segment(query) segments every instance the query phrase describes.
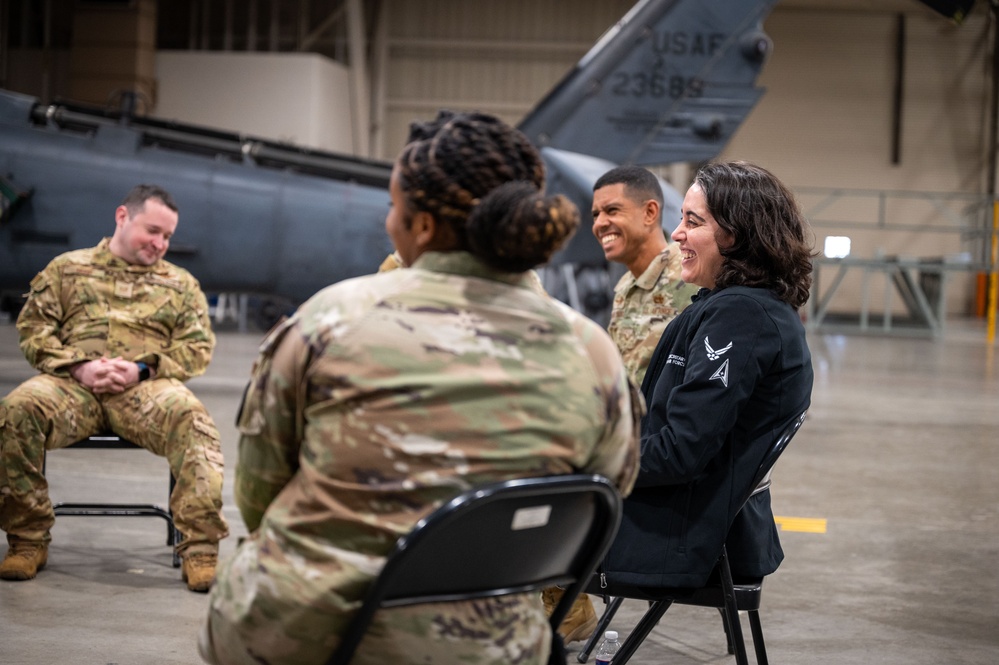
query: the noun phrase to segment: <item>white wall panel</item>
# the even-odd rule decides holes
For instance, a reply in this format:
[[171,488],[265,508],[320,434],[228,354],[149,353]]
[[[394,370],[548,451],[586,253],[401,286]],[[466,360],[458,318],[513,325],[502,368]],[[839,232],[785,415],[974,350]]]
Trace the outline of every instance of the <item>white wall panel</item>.
[[157,116],[325,150],[352,153],[352,123],[347,70],[342,65],[320,55],[305,53],[226,53],[195,51],[158,51],[157,56],[157,72],[159,99]]
[[[759,80],[768,91],[720,158],[745,159],[767,166],[794,188],[842,188],[866,190],[866,194],[846,194],[814,217],[817,249],[828,235],[850,235],[855,256],[870,258],[882,255],[952,258],[977,248],[958,233],[952,217],[969,224],[974,220],[962,210],[968,201],[940,203],[926,194],[960,192],[985,197],[988,85],[985,67],[988,50],[984,39],[986,16],[980,11],[959,27],[917,6],[905,15],[905,48],[900,161],[892,164],[897,13],[885,11],[850,11],[795,7],[777,7],[764,26],[774,42],[774,51]],[[968,313],[974,293],[974,274],[956,272],[950,280],[948,307],[950,313]],[[850,310],[863,297],[860,272],[846,280],[835,298]],[[799,195],[806,212],[827,199],[828,192],[810,193]],[[875,310],[884,303],[884,286],[871,286],[869,293]],[[896,311],[901,311],[898,296],[893,294]],[[902,192],[879,197],[881,192]]]

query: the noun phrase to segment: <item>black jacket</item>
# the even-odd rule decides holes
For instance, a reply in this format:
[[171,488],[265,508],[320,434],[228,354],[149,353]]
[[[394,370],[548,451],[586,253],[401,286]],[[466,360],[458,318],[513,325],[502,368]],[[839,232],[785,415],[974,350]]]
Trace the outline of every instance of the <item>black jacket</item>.
[[705,584],[725,542],[735,576],[758,577],[774,572],[783,558],[767,492],[755,496],[740,514],[739,502],[745,495],[769,445],[784,428],[809,405],[813,378],[810,355],[798,313],[767,289],[732,287],[711,291],[703,288],[684,311],[668,326],[653,355],[641,389],[649,408],[642,425],[641,469],[633,493],[625,500],[622,525],[602,568],[610,584],[655,587],[696,587]]

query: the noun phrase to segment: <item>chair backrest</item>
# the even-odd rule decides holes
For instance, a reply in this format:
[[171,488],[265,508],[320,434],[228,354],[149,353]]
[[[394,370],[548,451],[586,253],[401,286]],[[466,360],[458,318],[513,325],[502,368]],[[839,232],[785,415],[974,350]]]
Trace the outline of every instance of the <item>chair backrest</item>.
[[571,475],[540,478],[518,479],[476,488],[459,495],[427,516],[398,541],[328,664],[333,665],[348,663],[378,608],[498,596],[533,591],[556,585],[567,587],[562,599],[549,619],[553,630],[557,629],[578,594],[604,556],[617,531],[621,516],[621,498],[615,487],[605,478],[595,475]]
[[800,428],[806,418],[807,410],[796,417],[773,442],[767,451],[759,467],[756,475],[750,487],[753,488],[750,493],[745,499],[747,501],[754,495],[769,489],[771,482],[771,473],[777,460]]

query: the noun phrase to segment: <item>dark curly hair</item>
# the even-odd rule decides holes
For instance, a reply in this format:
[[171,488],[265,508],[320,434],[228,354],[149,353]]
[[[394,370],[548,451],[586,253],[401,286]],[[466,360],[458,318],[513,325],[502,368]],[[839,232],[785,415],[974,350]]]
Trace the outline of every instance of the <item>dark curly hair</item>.
[[540,155],[524,134],[488,114],[441,111],[435,120],[411,124],[409,139],[397,162],[400,186],[409,204],[414,210],[429,212],[438,222],[449,226],[457,239],[458,249],[467,250],[492,267],[503,271],[520,272],[545,263],[574,233],[579,223],[579,211],[563,196],[544,197],[545,172]]
[[775,292],[780,299],[798,308],[808,300],[812,277],[812,248],[806,236],[808,226],[791,191],[766,169],[747,162],[708,163],[697,171],[694,180],[704,193],[708,208],[721,229],[727,232],[733,240],[730,247],[719,250],[724,260],[715,286],[721,287],[741,285],[767,288]]

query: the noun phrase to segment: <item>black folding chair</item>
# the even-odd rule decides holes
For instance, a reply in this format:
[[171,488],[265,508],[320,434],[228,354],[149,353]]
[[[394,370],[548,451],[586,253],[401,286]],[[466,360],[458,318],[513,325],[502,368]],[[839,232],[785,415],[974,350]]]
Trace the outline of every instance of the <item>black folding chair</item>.
[[[607,600],[607,606],[594,632],[577,656],[578,663],[585,663],[625,598],[645,600],[649,602],[649,608],[623,644],[613,661],[614,665],[622,665],[628,661],[673,603],[687,605],[718,608],[721,613],[728,643],[728,652],[735,655],[738,665],[749,665],[738,611],[747,611],[758,665],[767,665],[768,661],[759,613],[763,579],[733,581],[726,549],[724,544],[715,570],[707,584],[700,588],[653,588],[611,590],[618,594]],[[771,471],[777,460],[802,425],[806,414],[802,413],[775,439],[762,461],[742,505],[754,495],[769,489]],[[601,591],[592,583],[587,590],[600,595]]]
[[[173,547],[180,542],[181,536],[174,524],[171,511],[154,504],[114,503],[102,503],[90,502],[86,503],[60,502],[53,505],[54,515],[59,516],[99,516],[158,517],[167,521],[167,545]],[[142,449],[141,447],[111,432],[92,436],[72,444],[66,448],[111,449]],[[181,564],[180,557],[174,548],[172,556],[172,567],[179,568]],[[175,486],[175,480],[171,472],[169,476],[168,500],[172,494]],[[42,473],[45,473],[47,454],[43,459]]]
[[410,533],[399,540],[327,665],[343,665],[349,663],[378,609],[438,602],[449,602],[530,592],[557,585],[565,587],[565,593],[549,619],[553,637],[577,596],[610,546],[620,521],[621,499],[616,489],[605,477],[594,475],[573,475],[513,480],[473,489],[456,497],[419,522]]

